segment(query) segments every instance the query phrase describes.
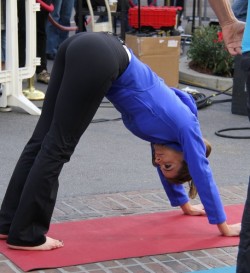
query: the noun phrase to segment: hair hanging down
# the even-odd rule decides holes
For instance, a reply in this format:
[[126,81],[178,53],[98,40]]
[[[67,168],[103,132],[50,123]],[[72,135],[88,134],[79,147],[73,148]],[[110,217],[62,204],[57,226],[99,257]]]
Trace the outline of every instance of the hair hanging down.
[[[175,184],[182,184],[188,182],[189,186],[189,196],[192,200],[193,199],[195,198],[197,194],[197,190],[195,185],[189,172],[187,163],[184,160],[182,163],[182,166],[179,171],[177,176],[173,178],[169,179],[168,177],[168,180],[169,182]],[[203,139],[204,143],[206,147],[206,156],[207,158],[210,154],[212,150],[211,144],[205,139]],[[153,149],[152,150],[152,160],[153,166],[157,167],[157,164],[155,164],[155,157]]]

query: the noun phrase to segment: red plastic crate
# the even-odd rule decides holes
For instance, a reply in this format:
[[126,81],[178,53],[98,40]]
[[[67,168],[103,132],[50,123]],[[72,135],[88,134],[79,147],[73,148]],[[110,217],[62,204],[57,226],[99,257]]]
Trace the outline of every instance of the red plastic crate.
[[[151,27],[155,29],[159,29],[163,27],[174,27],[176,24],[176,19],[177,13],[181,8],[182,7],[168,6],[158,7],[152,6],[154,7],[148,6],[142,6],[144,7],[140,7],[140,24],[142,27],[146,26]],[[129,25],[134,28],[138,28],[138,7],[136,6],[134,7],[129,9],[129,14],[128,12],[129,20]]]

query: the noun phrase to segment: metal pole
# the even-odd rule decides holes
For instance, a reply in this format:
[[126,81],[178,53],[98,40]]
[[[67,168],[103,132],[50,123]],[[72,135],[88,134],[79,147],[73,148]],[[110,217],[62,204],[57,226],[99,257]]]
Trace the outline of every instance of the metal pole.
[[138,0],[138,30],[140,34],[141,32],[141,0]]
[[204,9],[203,16],[204,20],[210,21],[209,20],[209,18],[207,16],[207,0],[204,0]]
[[79,32],[82,32],[83,30],[83,21],[82,8],[83,10],[82,5],[82,0],[77,0],[78,8],[78,24]]
[[198,0],[198,4],[197,2],[198,6],[197,8],[198,12],[199,24],[200,27],[202,24],[202,17],[201,12],[202,14],[201,4],[201,0]]
[[195,29],[195,21],[196,7],[196,0],[193,0],[193,4],[192,19],[192,35]]

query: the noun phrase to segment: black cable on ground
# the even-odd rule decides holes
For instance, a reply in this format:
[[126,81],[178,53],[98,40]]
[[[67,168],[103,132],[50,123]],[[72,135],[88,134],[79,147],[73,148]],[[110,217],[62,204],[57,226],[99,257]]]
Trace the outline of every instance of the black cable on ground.
[[[117,121],[121,120],[121,117],[117,118],[111,119],[102,118],[98,119],[94,119],[90,122],[93,123],[107,122],[112,121]],[[114,108],[113,104],[108,101],[102,101],[101,106],[100,104],[100,108]]]
[[[205,87],[200,85],[196,85],[192,83],[188,83],[184,81],[179,81],[180,85],[181,84],[187,85],[199,88],[202,88],[210,91],[214,91],[218,93],[219,93],[223,92],[228,91],[233,88],[232,87],[232,86],[227,89],[223,91],[220,91],[220,90],[208,87]],[[230,94],[226,94],[224,95],[233,96]]]
[[213,104],[220,103],[230,102],[233,100],[231,99],[226,99],[224,100],[213,100]]
[[93,123],[107,122],[110,121],[118,121],[122,119],[120,118],[115,118],[113,119],[94,119],[90,122]]
[[[222,94],[226,94],[232,87],[229,87],[229,88],[223,91],[219,91],[214,89],[209,89],[218,92],[207,97],[205,94],[198,92],[186,92],[192,95],[196,103],[198,109],[201,109],[210,105],[214,103],[230,102],[231,100],[232,99],[220,100],[211,100],[211,98],[218,96]],[[241,139],[250,139],[250,136],[235,136],[222,134],[222,132],[228,131],[239,130],[250,130],[250,127],[242,127],[240,128],[228,128],[219,130],[215,132],[215,135],[222,137],[228,138]],[[94,119],[90,122],[92,123],[96,123],[113,121],[117,121],[121,120],[121,117],[118,118],[110,119]],[[100,106],[100,107],[105,108],[113,108],[114,106],[108,101],[103,101]]]
[[[93,123],[107,122],[112,121],[117,121],[121,120],[121,117],[117,117],[119,118],[110,119],[102,118],[98,119],[94,119],[90,122]],[[114,106],[109,102],[105,102],[105,101],[101,103],[100,108],[114,108]],[[42,106],[37,107],[40,109],[42,109]],[[111,104],[109,105],[103,105],[105,104]]]
[[209,96],[206,96],[205,94],[198,92],[187,92],[192,95],[196,103],[198,109],[201,109],[205,107],[209,106],[214,103],[218,103],[231,101],[231,99],[229,100],[211,100],[211,98],[218,96],[222,94],[226,94],[232,87],[230,87],[223,91],[214,90],[212,91],[217,91],[217,93],[215,93]]
[[[217,91],[217,93],[215,93],[207,97],[205,94],[198,92],[186,92],[192,95],[196,103],[198,109],[201,109],[210,105],[213,103],[219,103],[231,101],[231,99],[229,100],[211,100],[211,98],[215,97],[222,94],[226,94],[232,87],[229,87],[229,88],[223,91],[214,90],[212,91]],[[116,121],[121,119],[122,118],[117,118],[115,119],[100,119],[92,120],[92,123],[104,122],[109,121]],[[113,105],[109,102],[103,101],[100,107],[105,108],[113,108]]]
[[215,135],[226,138],[241,139],[250,139],[250,136],[236,136],[224,134],[221,133],[223,132],[230,131],[234,131],[238,130],[236,131],[246,130],[250,130],[250,127],[242,127],[238,128],[228,128],[219,130],[215,132]]
[[[222,94],[226,94],[232,87],[230,87],[223,91],[221,91],[210,89],[211,90],[217,92],[209,96],[206,96],[205,94],[198,92],[186,92],[192,95],[196,103],[198,109],[201,109],[215,103],[217,103],[229,102],[233,99],[215,100],[211,100],[211,98],[218,96]],[[222,132],[230,131],[243,130],[250,130],[250,127],[243,127],[239,128],[228,128],[219,130],[215,132],[215,135],[221,137],[237,139],[250,139],[250,136],[237,136],[222,134]],[[118,121],[122,119],[120,118],[117,118],[113,119],[98,119],[92,120],[91,124],[92,123],[95,123],[113,121]],[[113,105],[108,101],[103,101],[100,107],[105,108],[113,108]]]
[[[205,89],[211,90],[217,92],[216,94],[213,94],[207,97],[203,93],[191,92],[187,92],[192,95],[196,103],[198,109],[201,109],[215,103],[229,102],[233,100],[232,99],[224,100],[211,100],[212,97],[215,97],[221,94],[229,95],[230,94],[225,94],[233,87],[229,87],[229,88],[223,91],[219,91],[211,88],[207,88]],[[238,128],[227,128],[216,131],[215,134],[216,135],[220,137],[236,139],[250,139],[250,136],[236,136],[232,135],[224,134],[221,132],[234,131],[239,131],[246,130],[250,130],[250,127],[242,127]],[[193,85],[192,86],[201,88],[203,87]]]

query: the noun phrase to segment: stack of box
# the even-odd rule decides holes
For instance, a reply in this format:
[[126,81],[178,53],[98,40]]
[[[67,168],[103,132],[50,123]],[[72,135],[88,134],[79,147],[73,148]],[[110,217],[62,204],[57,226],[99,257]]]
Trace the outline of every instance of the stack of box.
[[132,49],[136,56],[143,62],[150,66],[152,70],[162,77],[168,86],[174,87],[178,87],[179,79],[179,68],[180,46],[180,36],[158,37],[143,37],[135,35],[127,34],[126,37],[126,43],[128,47]]
[[[127,46],[132,49],[136,56],[143,62],[150,66],[152,70],[156,72],[159,76],[163,78],[167,85],[174,87],[178,87],[179,79],[179,64],[181,36],[166,36],[170,34],[166,31],[161,32],[161,30],[174,29],[176,22],[177,14],[180,7],[167,7],[140,7],[139,11],[137,6],[129,9],[129,25],[134,28],[135,32],[134,34],[126,34],[126,38],[125,38]],[[149,28],[153,29],[152,36],[148,31],[144,33],[140,31],[140,27]],[[138,19],[138,15],[140,15],[140,22]],[[160,37],[157,33],[161,33]],[[164,36],[161,36],[163,32]]]

